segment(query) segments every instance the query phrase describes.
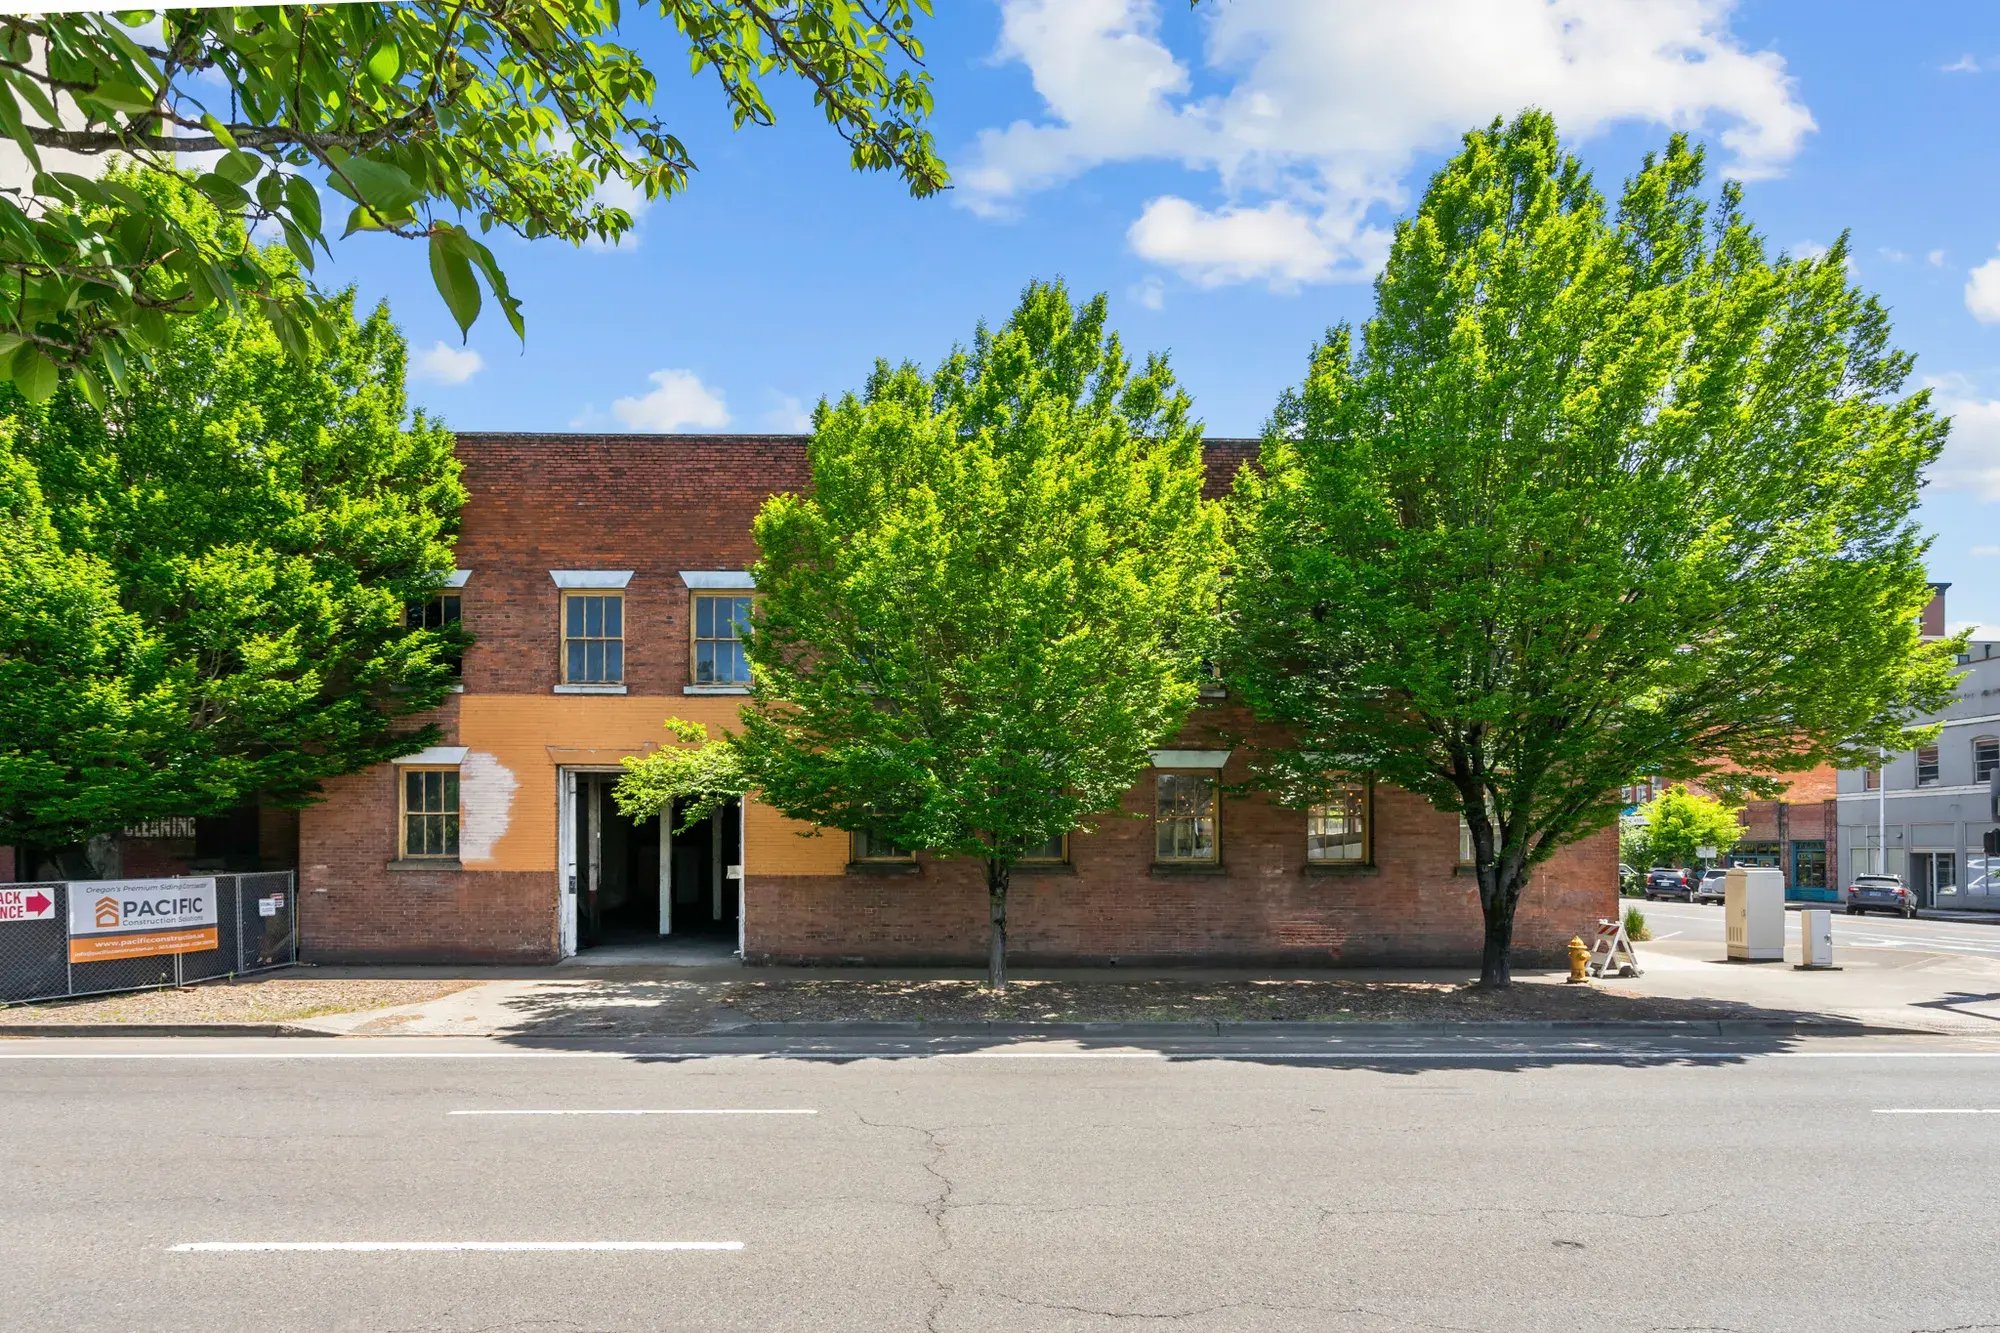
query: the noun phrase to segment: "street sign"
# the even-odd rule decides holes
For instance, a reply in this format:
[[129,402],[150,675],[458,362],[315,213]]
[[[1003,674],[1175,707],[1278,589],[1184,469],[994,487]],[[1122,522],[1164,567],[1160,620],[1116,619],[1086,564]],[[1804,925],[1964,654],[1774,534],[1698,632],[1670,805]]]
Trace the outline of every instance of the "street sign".
[[278,908],[278,900],[271,897],[258,898],[258,909],[260,917],[276,917]]
[[54,919],[55,901],[47,890],[39,887],[0,887],[0,922]]
[[214,877],[69,882],[70,962],[77,963],[204,951],[220,947]]
[[1696,850],[1697,858],[1704,860],[1711,860],[1715,858],[1717,854],[1717,849],[1713,846],[1699,846]]

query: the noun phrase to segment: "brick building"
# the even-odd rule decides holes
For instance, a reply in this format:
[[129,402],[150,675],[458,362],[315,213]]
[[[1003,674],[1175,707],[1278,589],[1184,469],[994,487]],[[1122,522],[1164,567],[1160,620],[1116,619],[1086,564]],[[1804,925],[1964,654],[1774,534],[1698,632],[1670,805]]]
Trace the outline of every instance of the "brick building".
[[[462,689],[439,714],[446,744],[335,783],[299,821],[303,951],[309,959],[442,959],[543,961],[600,944],[704,936],[755,961],[976,961],[984,957],[987,912],[981,866],[869,845],[867,839],[796,824],[749,797],[688,833],[624,819],[609,798],[622,759],[664,744],[666,716],[727,726],[748,689],[735,627],[752,597],[750,521],[768,494],[805,484],[804,441],[797,437],[460,435],[468,495],[452,590],[427,612],[438,620],[460,617],[475,639],[464,660]],[[1245,723],[1229,699],[1213,698],[1123,804],[1122,817],[1046,849],[1047,860],[1017,869],[1010,906],[1012,952],[1022,963],[1100,960],[1326,964],[1469,963],[1479,955],[1481,914],[1455,816],[1384,784],[1359,784],[1342,803],[1307,813],[1223,790],[1246,773],[1246,758],[1216,738],[1219,723]],[[1616,905],[1616,834],[1608,831],[1565,850],[1533,875],[1515,936],[1523,958],[1546,958]],[[1255,442],[1209,441],[1211,487],[1224,487]]]

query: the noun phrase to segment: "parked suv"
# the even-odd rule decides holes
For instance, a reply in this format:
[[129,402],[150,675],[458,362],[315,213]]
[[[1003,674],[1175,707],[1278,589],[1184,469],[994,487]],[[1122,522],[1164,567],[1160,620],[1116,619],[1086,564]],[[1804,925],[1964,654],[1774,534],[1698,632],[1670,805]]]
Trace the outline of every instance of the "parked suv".
[[1645,896],[1647,900],[1677,899],[1692,902],[1693,890],[1689,872],[1683,869],[1662,867],[1654,867],[1648,873],[1645,885]]
[[1910,890],[1903,885],[1898,875],[1861,875],[1848,888],[1846,909],[1849,914],[1860,914],[1871,911],[1893,912],[1906,918],[1914,918],[1917,913],[1916,901]]
[[1693,891],[1691,900],[1696,903],[1712,902],[1719,905],[1725,903],[1725,891],[1726,869],[1717,867],[1706,870]]

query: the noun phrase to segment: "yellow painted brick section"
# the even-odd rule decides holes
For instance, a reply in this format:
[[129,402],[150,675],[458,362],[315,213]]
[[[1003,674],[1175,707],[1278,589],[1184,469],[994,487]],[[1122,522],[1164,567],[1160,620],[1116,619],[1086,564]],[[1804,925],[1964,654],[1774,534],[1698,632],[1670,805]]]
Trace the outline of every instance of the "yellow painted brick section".
[[[734,725],[741,702],[732,696],[644,696],[469,694],[459,697],[458,744],[494,757],[515,780],[505,833],[494,843],[489,860],[466,860],[467,870],[555,872],[559,861],[557,768],[564,766],[615,768],[624,755],[640,755],[670,742],[662,724],[669,715],[701,723],[716,731]],[[768,875],[820,875],[840,872],[847,860],[847,837],[839,832],[810,836],[811,826],[787,819],[753,799],[746,812],[746,860],[749,873]]]

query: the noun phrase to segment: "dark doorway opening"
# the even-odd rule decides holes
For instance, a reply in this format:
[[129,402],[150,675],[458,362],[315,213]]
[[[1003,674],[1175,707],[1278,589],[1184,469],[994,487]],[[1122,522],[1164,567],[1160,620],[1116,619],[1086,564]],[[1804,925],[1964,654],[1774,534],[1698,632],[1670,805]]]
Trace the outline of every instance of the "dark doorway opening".
[[578,948],[658,939],[660,934],[661,828],[659,819],[632,820],[620,813],[611,795],[618,774],[579,774],[576,806],[578,859],[577,908]]
[[732,800],[709,817],[684,830],[679,827],[685,815],[684,803],[676,801],[672,815],[673,833],[671,842],[672,936],[736,939],[738,931],[742,810],[740,800]]

